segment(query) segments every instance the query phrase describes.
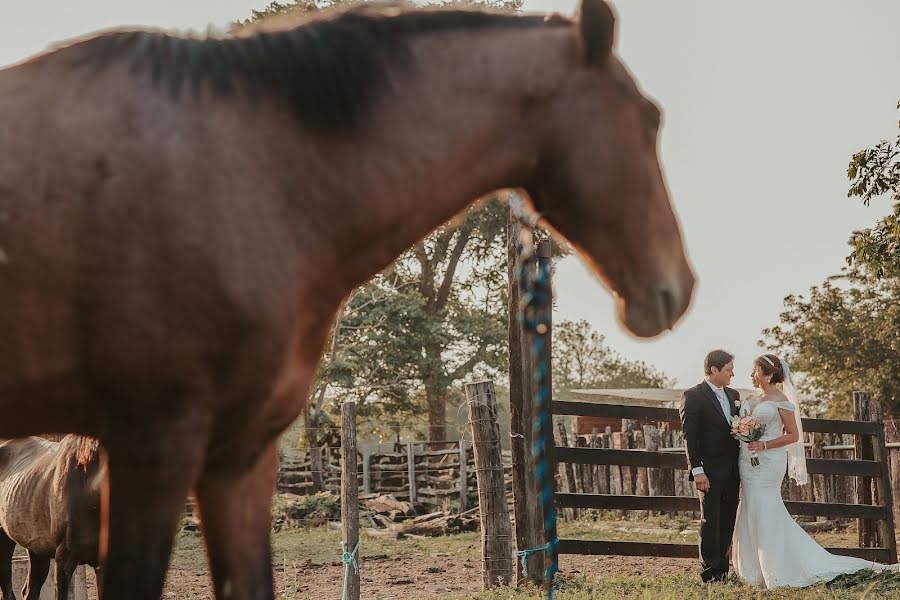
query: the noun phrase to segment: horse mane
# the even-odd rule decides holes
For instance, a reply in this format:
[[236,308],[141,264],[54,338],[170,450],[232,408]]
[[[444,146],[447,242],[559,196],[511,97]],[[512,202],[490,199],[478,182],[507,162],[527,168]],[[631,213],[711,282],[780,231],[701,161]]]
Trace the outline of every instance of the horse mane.
[[119,60],[129,60],[132,73],[149,72],[155,85],[167,84],[175,99],[187,83],[196,91],[206,86],[221,98],[233,95],[240,87],[253,99],[255,90],[262,89],[283,99],[303,125],[325,131],[346,130],[358,125],[380,94],[390,90],[389,67],[412,67],[408,41],[415,35],[470,29],[533,27],[564,24],[566,20],[546,19],[542,16],[520,16],[472,10],[432,9],[393,11],[362,6],[340,11],[322,11],[328,14],[289,29],[258,30],[248,35],[203,38],[179,36],[153,31],[115,31],[99,35],[74,46],[82,48],[84,60],[100,68]]
[[89,470],[91,464],[99,460],[100,454],[100,441],[94,438],[86,436],[79,436],[75,453],[76,463],[86,474]]

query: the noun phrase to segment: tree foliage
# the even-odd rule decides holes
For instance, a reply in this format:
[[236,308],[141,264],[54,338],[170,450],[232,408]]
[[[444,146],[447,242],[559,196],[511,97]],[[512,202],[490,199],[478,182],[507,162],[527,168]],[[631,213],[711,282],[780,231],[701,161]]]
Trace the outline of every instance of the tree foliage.
[[627,360],[607,346],[605,337],[594,330],[587,321],[581,320],[576,322],[564,320],[554,324],[553,337],[553,382],[557,391],[575,388],[663,388],[671,386],[671,380],[662,372],[643,362]]
[[[866,206],[874,199],[887,196],[893,204],[893,211],[878,222],[875,227],[853,233],[851,240],[853,251],[846,261],[852,266],[858,266],[879,277],[900,275],[900,134],[895,139],[881,141],[871,148],[864,149],[853,155],[848,168],[848,177],[852,183],[847,197],[860,197]],[[896,106],[900,110],[900,101]]]
[[801,390],[824,402],[818,409],[833,417],[852,417],[851,393],[855,390],[872,391],[891,413],[900,409],[900,280],[893,277],[876,278],[871,272],[859,270],[835,281],[828,281],[812,289],[808,297],[787,296],[779,325],[763,331],[765,338],[760,344],[785,357],[793,371],[801,373],[803,377],[797,383]]

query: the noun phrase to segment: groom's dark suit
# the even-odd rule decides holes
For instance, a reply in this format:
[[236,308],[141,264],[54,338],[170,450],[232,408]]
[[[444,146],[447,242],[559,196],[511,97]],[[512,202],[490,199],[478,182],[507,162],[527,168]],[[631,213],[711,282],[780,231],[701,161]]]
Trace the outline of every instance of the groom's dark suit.
[[730,413],[727,420],[720,402],[708,383],[704,381],[683,393],[680,409],[680,415],[687,454],[689,471],[701,466],[710,483],[709,491],[700,494],[701,507],[700,552],[702,570],[701,577],[704,582],[724,579],[729,569],[728,553],[734,529],[739,495],[739,473],[738,466],[739,442],[733,439],[730,432],[730,416],[737,414],[736,403],[741,396],[735,389],[724,388],[729,403]]

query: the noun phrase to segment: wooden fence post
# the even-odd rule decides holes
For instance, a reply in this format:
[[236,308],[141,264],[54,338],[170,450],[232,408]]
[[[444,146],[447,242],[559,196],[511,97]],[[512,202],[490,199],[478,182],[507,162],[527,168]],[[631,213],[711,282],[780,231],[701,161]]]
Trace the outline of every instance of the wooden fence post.
[[854,405],[858,401],[861,406],[859,412],[863,420],[874,422],[877,426],[877,434],[873,437],[868,437],[872,455],[872,459],[880,463],[881,469],[881,476],[873,478],[874,488],[874,503],[886,507],[886,519],[877,520],[875,542],[880,547],[887,548],[889,552],[891,565],[897,562],[897,550],[894,523],[892,489],[890,483],[890,473],[887,450],[885,444],[885,438],[883,416],[881,405],[877,400],[873,400],[870,393],[864,393],[854,392]]
[[[573,464],[565,462],[566,488],[568,492],[573,493],[577,492],[575,472]],[[558,446],[569,446],[567,431],[564,423],[561,418],[556,421],[559,437]],[[580,511],[576,508],[572,508],[570,514],[571,518],[576,519],[580,516]]]
[[498,584],[509,585],[513,573],[511,538],[511,526],[506,502],[499,427],[497,421],[497,404],[493,381],[465,383],[469,420],[472,432],[480,511],[483,562],[482,569],[483,589],[488,589]]
[[363,449],[363,489],[364,493],[371,493],[372,489],[371,482],[371,470],[370,465],[372,452],[371,447],[367,445]]
[[[532,397],[531,380],[532,366],[528,338],[517,316],[520,309],[520,276],[518,263],[523,244],[534,244],[524,228],[528,219],[528,212],[523,201],[514,191],[510,196],[510,207],[507,225],[508,319],[510,422],[512,469],[512,483],[514,502],[516,545],[519,550],[537,547],[543,543],[542,510],[534,479],[534,466],[531,454],[532,444]],[[527,570],[530,581],[540,586],[543,581],[543,560],[539,553],[534,553],[527,558]],[[522,583],[521,570],[516,568],[517,583]],[[529,268],[536,267],[533,261]]]
[[[900,517],[900,455],[894,447],[888,450],[890,458],[892,494],[894,502],[894,507],[895,523]],[[895,443],[900,441],[900,432],[898,432],[898,421],[893,419],[885,422],[885,439],[886,443]]]
[[[877,533],[875,522],[869,519],[858,519],[858,539],[860,547],[875,547],[877,543]],[[868,402],[871,396],[869,393],[853,391],[852,395],[854,410],[854,420],[866,422],[868,414]],[[870,436],[859,435],[855,437],[856,460],[873,460],[873,450]],[[857,504],[873,504],[872,488],[871,481],[862,477],[857,477]]]
[[[643,425],[643,434],[645,445],[647,451],[655,452],[659,450],[660,432],[656,426],[650,425]],[[647,468],[647,491],[648,495],[653,496],[666,495],[661,492],[662,484],[660,480],[661,469],[651,468]]]
[[467,495],[468,491],[467,478],[467,455],[466,442],[463,436],[459,441],[459,490],[460,494],[459,505],[459,512],[462,513],[467,510]]
[[411,505],[415,505],[417,497],[415,466],[415,455],[414,442],[407,442],[407,464],[409,487],[409,501]]
[[[341,487],[341,514],[342,536],[346,552],[354,552],[359,541],[359,510],[358,487],[357,445],[356,432],[356,402],[344,402],[342,406]],[[352,566],[345,570],[347,596],[348,600],[360,600],[360,579],[358,569]],[[358,550],[354,555],[358,565],[359,557]]]

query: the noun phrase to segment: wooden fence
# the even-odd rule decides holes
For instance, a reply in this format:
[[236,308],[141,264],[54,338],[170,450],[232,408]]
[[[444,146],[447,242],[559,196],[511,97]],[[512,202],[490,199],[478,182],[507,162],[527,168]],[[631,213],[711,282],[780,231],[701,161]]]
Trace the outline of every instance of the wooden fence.
[[[454,505],[462,512],[478,504],[478,497],[474,457],[471,441],[459,440],[446,442],[415,441],[391,444],[371,445],[360,444],[358,454],[359,490],[365,494],[389,494],[400,500],[407,500],[415,505],[438,506]],[[309,494],[315,492],[308,450],[283,451],[279,474],[278,491],[299,494]],[[338,494],[341,482],[340,459],[340,448],[330,447],[314,450],[322,453],[322,480],[326,490]],[[511,495],[511,459],[508,452],[503,452],[504,473],[508,490]]]
[[[583,438],[573,447],[560,438],[553,450],[554,459],[562,469],[560,492],[555,496],[559,509],[592,509],[673,512],[693,512],[699,510],[698,501],[685,484],[687,465],[683,450],[675,446],[661,446],[658,427],[629,432],[626,421],[641,419],[648,421],[666,422],[678,417],[676,409],[563,401],[554,401],[553,414],[616,418],[626,420],[624,431],[618,434],[594,436],[589,442]],[[807,467],[812,479],[812,485],[788,492],[786,506],[792,515],[859,520],[859,548],[828,548],[834,553],[859,557],[884,563],[896,563],[896,544],[890,471],[880,405],[867,394],[854,393],[855,420],[803,419],[804,430],[812,435]],[[697,545],[594,540],[561,539],[558,550],[562,554],[601,554],[643,556],[697,557]],[[854,459],[825,457],[826,452],[849,452],[846,435],[852,438]],[[855,498],[850,496],[850,487],[841,484],[848,481],[855,482]],[[677,436],[662,435],[664,443],[673,443]],[[634,439],[641,440],[644,449],[636,449]]]

